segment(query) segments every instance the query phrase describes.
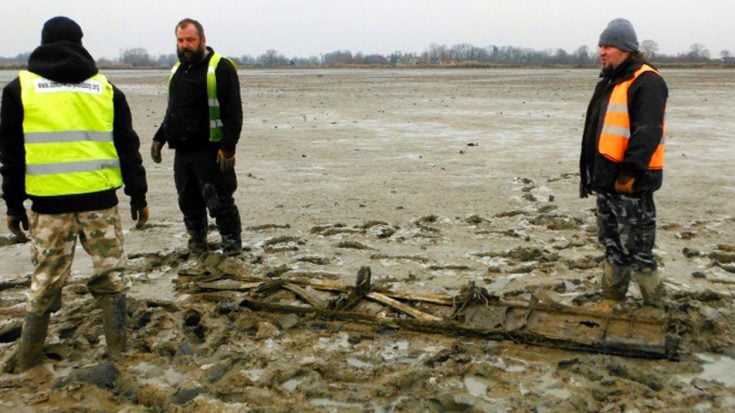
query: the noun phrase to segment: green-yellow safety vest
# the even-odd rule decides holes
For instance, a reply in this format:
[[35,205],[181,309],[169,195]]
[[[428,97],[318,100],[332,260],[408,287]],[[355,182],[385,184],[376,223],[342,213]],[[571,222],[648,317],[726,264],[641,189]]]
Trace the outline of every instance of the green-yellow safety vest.
[[23,107],[23,125],[26,169],[25,173],[26,193],[33,196],[58,196],[90,193],[119,188],[123,184],[119,159],[113,140],[113,124],[114,118],[113,87],[102,74],[98,74],[80,83],[62,83],[50,80],[28,71],[20,71],[21,98]]
[[[219,102],[217,96],[217,89],[216,76],[215,72],[220,60],[224,59],[235,67],[235,63],[230,59],[223,56],[218,53],[214,52],[211,57],[208,64],[206,81],[207,85],[208,108],[210,125],[209,129],[210,131],[209,141],[213,142],[217,142],[221,141],[222,135],[222,125]],[[171,80],[181,64],[177,61],[171,70],[169,78],[169,88]]]

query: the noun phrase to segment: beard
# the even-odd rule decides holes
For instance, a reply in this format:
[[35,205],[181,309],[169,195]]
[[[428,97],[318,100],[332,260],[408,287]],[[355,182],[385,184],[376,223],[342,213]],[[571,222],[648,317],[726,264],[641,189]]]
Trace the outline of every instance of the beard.
[[190,64],[201,60],[204,56],[205,50],[204,46],[200,45],[198,48],[194,49],[187,48],[183,49],[177,49],[177,55],[179,59],[182,63]]

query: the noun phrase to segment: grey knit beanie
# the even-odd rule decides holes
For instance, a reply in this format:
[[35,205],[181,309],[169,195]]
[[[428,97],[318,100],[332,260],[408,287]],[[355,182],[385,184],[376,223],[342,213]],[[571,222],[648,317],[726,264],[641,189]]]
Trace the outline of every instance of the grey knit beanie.
[[621,18],[617,18],[609,22],[609,23],[600,36],[598,45],[603,46],[613,46],[623,51],[630,52],[638,50],[639,45],[635,31],[632,24],[628,20]]

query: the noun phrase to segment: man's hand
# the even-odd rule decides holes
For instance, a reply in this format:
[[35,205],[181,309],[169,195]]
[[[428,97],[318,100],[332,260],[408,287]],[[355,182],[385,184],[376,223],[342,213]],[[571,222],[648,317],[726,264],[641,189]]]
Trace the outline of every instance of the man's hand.
[[235,164],[236,160],[234,153],[227,153],[223,150],[219,150],[217,156],[217,162],[219,165],[221,172],[226,172],[234,169]]
[[203,197],[205,201],[206,206],[209,211],[218,211],[220,206],[219,197],[217,193],[216,188],[210,183],[205,183],[203,187]]
[[160,142],[154,140],[152,143],[151,148],[151,156],[152,160],[156,163],[161,163],[162,159],[161,153],[162,145]]
[[[26,239],[26,235],[23,230],[29,230],[29,224],[27,215],[23,214],[24,215],[6,215],[6,223],[9,230],[17,237],[21,239]],[[23,229],[21,231],[21,226]]]
[[579,189],[579,194],[580,198],[587,198],[590,194],[590,192],[586,185],[582,182],[580,180]]
[[136,221],[135,227],[138,229],[142,229],[144,225],[148,222],[150,216],[149,207],[135,208],[131,207],[131,215],[132,219]]
[[629,194],[633,193],[633,186],[636,178],[620,174],[616,180],[614,186],[616,192],[625,194]]

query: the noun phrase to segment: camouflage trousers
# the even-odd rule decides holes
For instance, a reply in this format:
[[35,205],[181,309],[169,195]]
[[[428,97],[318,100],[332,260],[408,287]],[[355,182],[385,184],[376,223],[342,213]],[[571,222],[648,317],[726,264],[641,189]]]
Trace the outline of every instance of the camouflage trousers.
[[26,307],[27,312],[40,315],[49,310],[56,299],[60,298],[61,290],[70,275],[76,244],[78,238],[83,248],[91,257],[93,268],[92,277],[86,282],[90,292],[96,297],[101,295],[121,293],[130,288],[131,282],[124,274],[126,259],[123,252],[123,236],[120,216],[116,206],[108,209],[93,211],[57,214],[41,214],[33,212],[30,216],[30,235],[32,258],[35,269],[32,275],[31,284]]
[[597,196],[597,212],[598,240],[604,247],[607,261],[615,267],[630,267],[634,270],[657,270],[657,265],[652,251],[655,243],[656,227],[656,210],[652,192],[633,195],[628,195],[617,193],[599,192]]

